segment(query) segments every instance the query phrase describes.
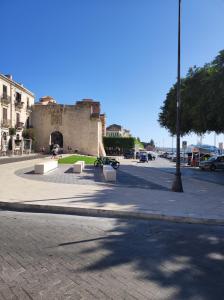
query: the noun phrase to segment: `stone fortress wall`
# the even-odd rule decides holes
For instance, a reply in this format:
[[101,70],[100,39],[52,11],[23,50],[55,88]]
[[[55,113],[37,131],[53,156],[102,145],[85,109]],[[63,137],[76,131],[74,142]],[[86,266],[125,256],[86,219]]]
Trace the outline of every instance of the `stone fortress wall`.
[[[105,116],[100,114],[100,103],[89,99],[79,101],[74,105],[62,105],[58,104],[54,101],[49,101],[49,97],[46,97],[32,107],[32,125],[35,130],[36,142],[36,152],[43,148],[47,151],[50,145],[55,142],[55,135],[60,137],[57,143],[63,148],[63,152],[77,152],[88,155],[105,155],[102,140],[102,120]],[[48,102],[44,100],[48,98]]]

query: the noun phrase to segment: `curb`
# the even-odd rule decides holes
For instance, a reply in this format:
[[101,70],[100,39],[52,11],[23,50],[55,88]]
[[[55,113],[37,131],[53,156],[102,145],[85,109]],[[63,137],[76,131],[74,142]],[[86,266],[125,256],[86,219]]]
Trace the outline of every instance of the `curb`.
[[215,219],[179,216],[170,216],[162,214],[158,214],[126,211],[109,210],[101,209],[84,208],[72,207],[67,207],[46,205],[30,204],[16,203],[4,202],[0,202],[0,209],[5,210],[18,211],[22,212],[45,213],[59,214],[76,215],[83,216],[115,218],[136,219],[149,220],[153,220],[166,221],[178,223],[200,224],[211,225],[219,225],[224,226],[224,219]]

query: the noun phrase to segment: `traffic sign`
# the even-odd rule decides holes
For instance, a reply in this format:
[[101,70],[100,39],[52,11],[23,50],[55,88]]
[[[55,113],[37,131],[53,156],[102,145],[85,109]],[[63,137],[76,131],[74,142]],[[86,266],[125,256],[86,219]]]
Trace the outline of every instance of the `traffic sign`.
[[182,141],[182,149],[186,149],[187,147],[187,141]]

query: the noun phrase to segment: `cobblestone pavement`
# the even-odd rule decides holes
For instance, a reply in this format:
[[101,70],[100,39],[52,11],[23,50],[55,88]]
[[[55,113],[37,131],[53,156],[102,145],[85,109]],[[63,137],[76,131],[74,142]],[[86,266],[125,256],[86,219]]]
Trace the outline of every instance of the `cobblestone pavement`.
[[23,299],[126,299],[197,300],[222,300],[224,293],[224,227],[175,224],[156,222],[136,221],[43,214],[35,214],[0,211],[0,228],[1,232],[0,255],[0,299]]
[[118,186],[122,187],[123,186],[131,188],[137,188],[152,189],[163,190],[167,191],[168,189],[160,184],[135,176],[129,173],[125,173],[118,169],[117,172],[117,178],[116,183],[105,182],[104,176],[101,168],[95,168],[92,166],[86,165],[84,170],[81,174],[73,173],[71,165],[59,165],[58,168],[44,175],[36,174],[34,172],[33,167],[22,169],[16,170],[15,174],[26,179],[46,182],[70,184],[79,184],[90,185],[101,184],[109,186]]

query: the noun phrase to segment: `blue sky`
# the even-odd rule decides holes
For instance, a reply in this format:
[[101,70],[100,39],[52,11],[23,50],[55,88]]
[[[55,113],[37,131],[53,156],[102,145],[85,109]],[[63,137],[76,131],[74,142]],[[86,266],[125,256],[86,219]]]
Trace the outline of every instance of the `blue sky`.
[[[78,100],[85,98],[92,98],[100,101],[102,110],[107,116],[107,125],[118,123],[131,130],[132,134],[146,141],[153,138],[159,146],[171,145],[171,139],[166,131],[160,127],[157,121],[160,107],[169,89],[176,79],[177,67],[177,8],[178,0],[17,0],[0,0],[1,22],[0,72],[4,74],[12,74],[15,80],[22,83],[35,93],[37,101],[42,95],[51,95],[60,103],[66,103],[71,104]],[[189,67],[195,65],[199,66],[212,60],[224,46],[224,20],[223,16],[224,6],[224,0],[183,0],[182,64],[182,75],[186,74]],[[197,139],[194,135],[186,137],[187,143],[195,143]],[[214,143],[213,135],[205,137],[204,142]],[[223,135],[217,137],[217,142],[223,140]]]

